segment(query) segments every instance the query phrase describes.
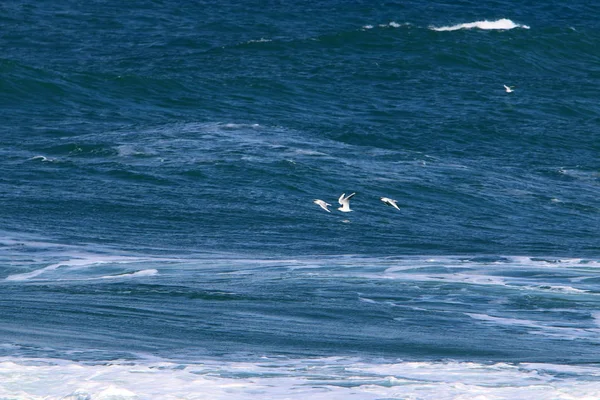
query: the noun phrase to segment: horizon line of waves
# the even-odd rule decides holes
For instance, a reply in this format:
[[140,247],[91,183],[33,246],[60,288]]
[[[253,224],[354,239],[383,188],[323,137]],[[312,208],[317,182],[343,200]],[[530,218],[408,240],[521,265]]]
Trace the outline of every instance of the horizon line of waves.
[[[173,398],[188,397],[190,393],[200,393],[209,398],[251,399],[274,398],[305,399],[361,399],[398,398],[400,392],[404,398],[447,400],[459,398],[525,398],[533,396],[537,398],[553,398],[557,395],[568,393],[578,398],[596,398],[600,390],[600,368],[596,365],[567,365],[536,363],[486,363],[447,361],[425,362],[372,361],[355,358],[333,357],[309,359],[295,359],[263,356],[260,360],[237,361],[207,360],[197,363],[150,360],[134,363],[117,360],[106,364],[90,364],[61,360],[28,358],[18,359],[7,357],[0,359],[0,392],[9,397],[76,399],[101,399]],[[24,386],[17,383],[27,380]]]
[[449,26],[443,26],[439,27],[431,26],[428,28],[435,31],[454,31],[464,29],[473,29],[475,28],[483,30],[509,30],[517,28],[530,29],[530,26],[526,25],[518,24],[509,19],[504,18],[494,21],[484,20],[467,23],[463,23]]

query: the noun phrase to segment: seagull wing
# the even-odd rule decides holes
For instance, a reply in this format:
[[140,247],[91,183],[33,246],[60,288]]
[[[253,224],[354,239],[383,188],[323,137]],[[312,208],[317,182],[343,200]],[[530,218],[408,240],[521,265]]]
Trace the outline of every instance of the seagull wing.
[[338,200],[340,204],[344,207],[349,207],[349,203],[350,199],[351,198],[356,194],[354,193],[353,193],[347,196],[345,196],[345,193],[343,193]]
[[318,205],[322,208],[328,212],[330,212],[330,211],[327,207],[327,206],[331,206],[330,204],[325,202],[325,201],[319,199],[315,199],[314,202],[314,203]]
[[395,208],[399,210],[399,208],[397,205],[397,204],[396,200],[385,197],[382,197],[381,200],[382,201],[386,204]]

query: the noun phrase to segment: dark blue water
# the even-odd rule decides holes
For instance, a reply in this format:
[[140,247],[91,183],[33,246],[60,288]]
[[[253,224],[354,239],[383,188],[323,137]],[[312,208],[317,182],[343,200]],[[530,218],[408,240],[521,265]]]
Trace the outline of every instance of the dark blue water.
[[[600,219],[600,107],[597,100],[600,89],[600,7],[588,2],[526,4],[505,0],[490,2],[225,2],[131,1],[62,2],[13,0],[0,4],[0,266],[0,333],[1,377],[14,383],[32,361],[41,369],[29,373],[39,377],[58,371],[83,385],[52,389],[49,382],[31,386],[0,384],[0,395],[16,397],[16,387],[33,398],[163,398],[168,393],[179,398],[260,398],[310,397],[317,398],[407,398],[449,398],[480,393],[471,389],[441,390],[468,383],[503,399],[531,396],[530,382],[548,387],[547,399],[562,391],[581,397],[598,394]],[[161,363],[171,363],[155,392],[125,371],[109,372],[108,361],[152,370]],[[211,389],[183,388],[189,373],[213,380]],[[354,193],[349,214],[337,210],[340,194]],[[323,390],[302,392],[306,379],[316,379]],[[229,387],[229,378],[253,390],[237,392]],[[99,373],[111,377],[93,386],[88,381]],[[316,198],[332,204],[329,213],[312,202]],[[379,197],[396,199],[400,210],[385,205]],[[199,363],[221,366],[197,371]],[[91,368],[81,376],[70,369]],[[240,374],[238,362],[252,368]]]

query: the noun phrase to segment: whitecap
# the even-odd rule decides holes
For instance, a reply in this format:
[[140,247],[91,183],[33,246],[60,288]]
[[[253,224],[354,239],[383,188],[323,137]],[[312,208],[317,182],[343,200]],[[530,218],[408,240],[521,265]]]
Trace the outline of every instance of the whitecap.
[[401,24],[394,21],[392,21],[386,24],[380,24],[379,27],[382,28],[400,28],[400,27],[409,25],[410,24],[406,23]]
[[120,399],[118,400],[138,399],[137,395],[133,392],[129,390],[112,385],[109,386],[109,387],[98,394],[98,399],[113,400]]
[[30,158],[29,160],[34,161],[48,162],[52,162],[56,160],[49,158],[48,158],[42,155],[37,155],[35,156]]
[[142,270],[138,271],[130,272],[114,275],[109,275],[100,277],[99,279],[118,279],[125,278],[146,277],[158,275],[158,270],[154,269],[145,269],[147,270]]
[[538,289],[548,291],[562,293],[575,293],[573,294],[589,293],[589,291],[587,290],[580,289],[569,286],[559,285],[546,285],[542,286],[534,287],[534,289]]
[[72,393],[60,399],[63,400],[91,400],[91,395],[86,391],[82,389],[77,389]]
[[67,268],[72,269],[87,268],[98,265],[114,263],[129,263],[138,262],[144,259],[133,257],[108,256],[96,255],[83,255],[82,258],[76,258],[48,265],[42,268],[34,270],[30,272],[9,275],[4,279],[7,281],[27,281],[49,272],[54,271],[60,268]]
[[65,265],[65,263],[55,263],[57,264],[52,264],[40,269],[32,271],[32,272],[17,274],[10,275],[4,279],[7,281],[23,281],[31,279],[36,277],[46,272],[55,270],[61,266]]
[[567,393],[573,398],[598,398],[600,369],[596,366],[577,366],[534,363],[519,364],[460,362],[370,362],[355,358],[335,357],[300,359],[261,357],[260,361],[228,361],[207,359],[197,363],[149,362],[112,362],[108,364],[89,364],[57,360],[36,360],[0,358],[0,395],[7,398],[25,398],[38,399],[47,398],[76,400],[91,399],[132,399],[219,398],[252,400],[268,398],[277,399],[355,399],[404,398],[430,400],[510,398],[568,398],[560,395]]
[[517,326],[533,328],[544,328],[539,324],[538,324],[533,321],[514,318],[497,317],[485,314],[471,313],[464,313],[472,319],[489,322],[499,325],[510,326]]
[[486,20],[473,22],[469,23],[464,23],[450,26],[434,27],[429,28],[435,31],[452,31],[464,29],[471,29],[476,28],[484,30],[508,30],[516,28],[529,29],[531,28],[526,25],[517,24],[510,20],[505,18],[494,21],[490,21]]

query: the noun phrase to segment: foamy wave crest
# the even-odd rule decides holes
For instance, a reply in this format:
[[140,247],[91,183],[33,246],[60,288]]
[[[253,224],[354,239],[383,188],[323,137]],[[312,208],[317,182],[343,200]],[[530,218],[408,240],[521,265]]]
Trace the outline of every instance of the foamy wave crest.
[[42,155],[37,155],[33,157],[28,160],[34,161],[49,162],[51,162],[55,161],[54,159],[48,158]]
[[[385,24],[382,24],[376,25],[380,28],[399,28],[408,26],[412,26],[411,25],[410,23],[400,23],[393,21],[390,22]],[[374,25],[368,24],[370,25],[365,25],[361,28],[364,30],[374,29]]]
[[207,360],[203,363],[185,364],[164,362],[131,364],[116,362],[106,365],[89,365],[57,360],[0,359],[0,397],[37,400],[55,399],[72,400],[92,399],[105,400],[114,399],[127,400],[150,399],[211,399],[252,400],[257,399],[372,400],[384,398],[436,400],[475,399],[515,399],[532,398],[543,399],[598,398],[600,384],[597,378],[600,374],[598,367],[545,364],[487,364],[448,362],[369,363],[358,360],[331,357],[325,359],[281,360],[265,359],[261,362],[224,362]]
[[[102,265],[117,264],[129,264],[144,261],[144,259],[135,257],[110,256],[102,255],[82,254],[80,258],[76,258],[57,263],[51,264],[45,267],[25,273],[13,274],[6,277],[5,281],[26,281],[46,277],[46,279],[59,279],[55,276],[51,278],[47,275],[60,269],[72,271],[74,270],[85,269]],[[148,276],[152,274],[157,274],[156,270],[150,269],[148,270],[138,271],[131,273],[121,274],[124,276]]]
[[508,30],[516,28],[530,29],[530,27],[526,25],[517,24],[509,19],[501,19],[494,21],[490,21],[486,20],[460,24],[451,26],[433,27],[429,28],[436,31],[452,31],[464,29],[471,29],[476,28],[484,30]]
[[100,277],[100,279],[121,279],[125,278],[146,277],[158,275],[158,270],[154,269],[145,269],[147,270],[143,270],[132,272],[115,275],[109,275]]

